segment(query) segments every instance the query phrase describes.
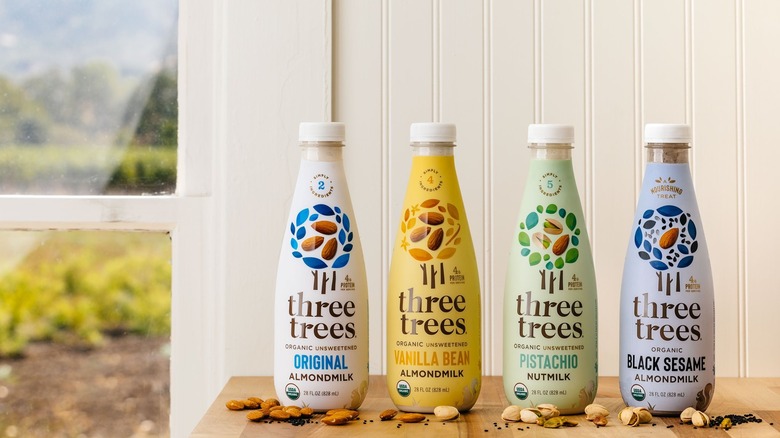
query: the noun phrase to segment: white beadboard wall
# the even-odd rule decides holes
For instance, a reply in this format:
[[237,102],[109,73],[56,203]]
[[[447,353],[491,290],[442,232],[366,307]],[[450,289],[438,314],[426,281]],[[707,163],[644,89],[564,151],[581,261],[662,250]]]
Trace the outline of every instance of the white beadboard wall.
[[[618,374],[618,302],[622,265],[645,160],[641,147],[643,125],[648,122],[691,123],[694,131],[692,167],[711,253],[716,288],[718,376],[777,376],[780,345],[771,328],[780,300],[771,275],[777,237],[770,237],[761,224],[780,211],[772,189],[780,156],[777,125],[780,118],[780,87],[777,72],[780,68],[780,3],[772,0],[633,0],[427,0],[333,0],[332,119],[348,123],[347,169],[367,257],[372,298],[371,339],[383,337],[385,288],[392,242],[410,167],[408,127],[414,121],[444,121],[458,124],[457,166],[477,250],[483,290],[485,374],[501,375],[501,303],[509,244],[512,240],[528,159],[525,136],[528,123],[571,123],[576,129],[574,165],[595,253],[599,293],[600,372],[606,375]],[[371,353],[371,371],[382,372],[384,345],[374,344]]]
[[370,291],[370,373],[384,373],[384,306],[391,249],[410,167],[409,124],[418,121],[444,121],[458,124],[457,167],[478,256],[483,295],[484,374],[501,375],[501,306],[507,258],[529,160],[525,138],[528,123],[569,123],[576,127],[574,165],[594,250],[599,293],[599,358],[601,375],[618,374],[618,304],[622,265],[645,161],[641,146],[645,122],[690,123],[693,127],[692,166],[715,276],[717,324],[716,372],[720,376],[777,376],[780,350],[775,328],[780,300],[774,271],[779,240],[771,228],[780,211],[775,185],[780,161],[780,25],[780,2],[772,0],[312,0],[281,1],[224,0],[215,9],[222,21],[216,114],[220,119],[214,139],[227,151],[216,157],[218,218],[221,263],[214,275],[224,279],[224,323],[225,375],[272,374],[272,337],[251,335],[246,325],[272,319],[272,306],[266,304],[274,289],[276,261],[297,171],[297,124],[301,121],[331,120],[347,122],[346,167],[366,259]]

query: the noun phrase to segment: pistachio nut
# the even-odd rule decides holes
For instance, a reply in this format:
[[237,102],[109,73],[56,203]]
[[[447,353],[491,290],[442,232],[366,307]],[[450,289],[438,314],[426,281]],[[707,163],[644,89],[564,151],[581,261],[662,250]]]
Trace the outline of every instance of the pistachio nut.
[[434,414],[436,418],[440,421],[447,421],[459,418],[459,413],[458,409],[452,406],[438,406],[434,408]]
[[550,404],[540,404],[535,407],[541,412],[541,413],[544,418],[547,419],[555,417],[560,416],[560,412],[557,406]]
[[643,407],[634,407],[633,410],[638,416],[639,418],[639,423],[642,424],[648,423],[652,421],[653,417],[651,413],[647,408]]
[[591,420],[596,426],[602,427],[607,425],[608,423],[608,419],[604,416],[599,414],[595,414]]
[[543,417],[541,413],[538,409],[532,408],[521,409],[520,416],[520,422],[532,424],[537,423],[538,419]]
[[[501,417],[504,421],[517,422],[521,420],[521,410],[522,410],[519,406],[511,405],[504,409]],[[535,421],[535,416],[534,421]]]
[[694,426],[701,427],[709,427],[710,419],[708,415],[700,411],[696,411],[692,417],[692,422]]
[[609,416],[609,410],[605,407],[599,404],[590,404],[585,407],[584,411],[586,415],[586,420],[592,420],[596,415],[600,415],[604,417]]
[[639,425],[639,417],[637,413],[630,407],[626,407],[620,411],[619,416],[620,419],[623,424],[629,426],[634,427]]
[[698,411],[693,407],[688,407],[681,412],[680,416],[680,420],[684,423],[691,423],[693,415],[693,414]]
[[570,419],[567,417],[558,417],[563,419],[563,426],[568,427],[574,427],[578,425],[578,422]]
[[556,416],[557,417],[550,418],[544,421],[543,426],[543,427],[548,428],[558,428],[564,425],[564,417]]

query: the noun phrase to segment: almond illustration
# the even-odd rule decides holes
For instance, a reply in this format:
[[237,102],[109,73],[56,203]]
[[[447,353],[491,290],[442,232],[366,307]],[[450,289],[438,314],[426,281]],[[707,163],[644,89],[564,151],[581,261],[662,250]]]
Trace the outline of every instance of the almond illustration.
[[422,226],[412,230],[409,237],[412,242],[417,242],[425,238],[430,232],[431,228],[429,227]]
[[327,235],[331,235],[336,233],[338,228],[336,224],[332,222],[328,221],[317,221],[312,224],[312,228],[321,233]]
[[324,238],[320,236],[314,236],[306,239],[301,243],[301,248],[305,251],[311,251],[318,248],[323,242]]
[[679,228],[671,228],[662,235],[659,240],[659,246],[663,249],[667,249],[675,244],[679,235]]
[[444,221],[444,217],[442,214],[435,212],[426,212],[428,213],[423,213],[418,217],[421,221],[429,225],[434,225],[432,226],[441,225]]
[[444,233],[441,228],[437,228],[439,229],[434,230],[428,238],[427,246],[431,251],[435,251],[440,247],[443,240]]
[[330,238],[324,246],[322,250],[321,255],[324,260],[331,260],[335,256],[337,247],[337,240],[334,238]]
[[568,246],[569,242],[569,234],[564,235],[557,239],[553,246],[553,253],[556,255],[560,255],[564,253]]
[[423,201],[420,205],[425,208],[431,208],[439,204],[440,201],[437,199],[430,199]]

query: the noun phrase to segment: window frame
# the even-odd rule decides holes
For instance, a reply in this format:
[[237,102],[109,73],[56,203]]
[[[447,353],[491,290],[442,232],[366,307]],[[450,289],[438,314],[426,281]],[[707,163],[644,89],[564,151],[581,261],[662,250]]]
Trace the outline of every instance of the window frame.
[[221,2],[180,2],[178,43],[179,136],[176,192],[172,195],[156,196],[86,196],[0,195],[0,230],[34,231],[53,230],[149,231],[170,233],[172,243],[172,285],[170,388],[171,399],[170,436],[183,436],[189,433],[198,421],[197,415],[208,407],[209,401],[224,383],[221,354],[221,307],[215,291],[216,267],[212,254],[216,235],[211,222],[214,200],[213,159],[216,146],[215,127],[218,120],[215,102],[218,98],[216,51]]

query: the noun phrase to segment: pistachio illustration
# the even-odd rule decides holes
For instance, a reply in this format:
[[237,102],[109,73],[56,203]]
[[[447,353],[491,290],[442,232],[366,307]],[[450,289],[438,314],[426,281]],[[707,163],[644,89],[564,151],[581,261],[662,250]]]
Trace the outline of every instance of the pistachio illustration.
[[556,220],[552,219],[546,219],[543,224],[544,231],[549,234],[558,235],[562,233],[563,228],[561,223]]

